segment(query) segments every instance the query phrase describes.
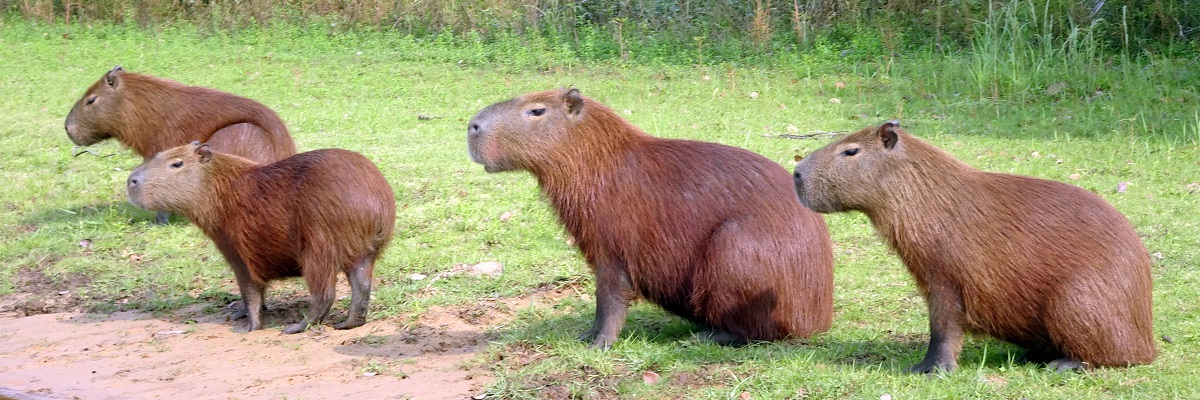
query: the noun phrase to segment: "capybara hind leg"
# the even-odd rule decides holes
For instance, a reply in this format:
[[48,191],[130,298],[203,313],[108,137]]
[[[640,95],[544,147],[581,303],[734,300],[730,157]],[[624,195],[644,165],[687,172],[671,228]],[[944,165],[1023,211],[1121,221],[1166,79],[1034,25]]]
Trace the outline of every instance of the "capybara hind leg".
[[[1155,357],[1151,327],[1149,301],[1139,301],[1127,295],[1132,292],[1149,292],[1148,288],[1140,290],[1123,287],[1090,287],[1094,280],[1079,279],[1051,299],[1047,306],[1045,322],[1051,340],[1061,352],[1059,358],[1051,362],[1052,368],[1060,371],[1072,369],[1074,362],[1082,362],[1084,368],[1111,366],[1125,367],[1130,365],[1149,364]],[[1131,280],[1120,284],[1135,285]]]
[[961,298],[955,295],[949,290],[930,290],[927,299],[930,322],[930,340],[927,352],[923,360],[919,363],[906,370],[911,373],[934,373],[938,371],[951,372],[957,368],[957,359],[962,347],[963,331],[961,324],[962,313]]
[[284,328],[283,333],[288,334],[294,334],[304,331],[310,326],[317,324],[326,316],[336,297],[336,272],[327,273],[319,268],[312,269],[306,268],[304,276],[311,296],[311,303],[303,321],[292,324]]
[[1046,367],[1058,373],[1062,373],[1074,371],[1081,371],[1085,370],[1087,366],[1081,361],[1070,358],[1059,358],[1048,363]]
[[348,329],[357,327],[365,324],[366,316],[369,306],[373,265],[375,254],[370,254],[354,265],[353,268],[346,272],[346,275],[352,290],[350,307],[346,320],[334,326],[335,329]]
[[715,343],[719,345],[735,347],[745,346],[749,342],[746,337],[739,335],[733,333],[725,330],[713,328],[713,329],[700,332],[697,335],[697,339],[703,342]]
[[609,349],[616,340],[624,326],[630,304],[635,295],[627,273],[624,269],[605,265],[597,265],[596,269],[597,283],[597,304],[596,315],[592,327],[578,338],[583,341],[592,340],[590,348]]

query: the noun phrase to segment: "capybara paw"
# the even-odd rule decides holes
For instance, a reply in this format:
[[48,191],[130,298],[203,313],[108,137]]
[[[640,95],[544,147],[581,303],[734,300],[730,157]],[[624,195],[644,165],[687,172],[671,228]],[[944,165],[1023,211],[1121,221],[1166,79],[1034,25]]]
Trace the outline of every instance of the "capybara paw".
[[604,335],[597,335],[589,347],[591,349],[596,349],[604,351],[610,349],[615,342],[617,338]]
[[1059,358],[1048,363],[1047,367],[1057,373],[1063,373],[1075,371],[1083,371],[1087,369],[1087,365],[1081,361],[1069,358]]
[[240,324],[233,326],[232,330],[237,333],[247,333],[256,329],[249,323],[244,324]]
[[956,370],[956,363],[950,362],[939,362],[935,360],[929,360],[927,359],[907,369],[905,372],[919,374],[927,374],[943,372],[947,373]]
[[576,339],[583,342],[589,342],[593,341],[596,337],[598,333],[598,329],[592,328],[579,335]]
[[308,328],[308,324],[304,321],[296,323],[286,326],[282,331],[283,334],[294,334],[299,333],[304,331]]
[[248,310],[243,301],[239,300],[231,302],[226,308],[226,310],[230,315],[230,319],[235,320],[244,318],[248,316]]
[[170,221],[169,222],[170,213],[159,211],[161,212],[157,212],[154,224],[159,225],[168,225]]
[[722,330],[710,330],[708,331],[703,331],[696,334],[697,339],[702,342],[713,343],[724,346],[737,347],[744,346],[750,342],[744,337]]
[[355,328],[361,326],[365,324],[365,320],[361,319],[357,319],[353,320],[352,319],[348,319],[344,321],[335,325],[334,324],[334,328],[338,330],[342,330]]

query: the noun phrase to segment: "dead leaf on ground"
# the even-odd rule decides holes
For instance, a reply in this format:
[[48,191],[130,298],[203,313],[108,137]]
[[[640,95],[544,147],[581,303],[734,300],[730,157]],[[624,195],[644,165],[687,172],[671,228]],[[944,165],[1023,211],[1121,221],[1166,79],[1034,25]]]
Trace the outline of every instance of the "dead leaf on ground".
[[660,376],[658,373],[651,371],[645,371],[643,374],[643,382],[648,385],[655,384],[660,380]]

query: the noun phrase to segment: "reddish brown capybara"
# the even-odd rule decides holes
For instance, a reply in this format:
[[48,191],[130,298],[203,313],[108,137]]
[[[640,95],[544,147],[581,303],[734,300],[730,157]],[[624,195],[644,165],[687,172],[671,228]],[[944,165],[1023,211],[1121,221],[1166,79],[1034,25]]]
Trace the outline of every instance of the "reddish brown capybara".
[[1028,361],[1045,362],[1054,370],[1063,371],[1102,366],[1125,366],[1151,363],[1155,357],[1152,329],[1150,258],[1137,233],[1120,212],[1093,193],[1069,184],[1023,176],[979,171],[901,130],[897,121],[855,132],[805,157],[794,169],[795,188],[802,203],[818,212],[862,211],[905,264],[928,306],[931,336],[927,354],[910,372],[952,371],[956,366],[964,331],[984,334],[1024,347]]
[[129,199],[134,204],[147,209],[181,213],[195,223],[216,245],[234,271],[249,319],[247,331],[261,328],[260,312],[264,309],[264,292],[268,281],[290,277],[303,276],[312,297],[310,308],[303,321],[284,327],[283,333],[297,333],[322,320],[335,300],[335,287],[338,271],[346,275],[353,292],[347,319],[334,328],[346,329],[364,325],[368,307],[374,263],[390,242],[395,221],[395,203],[393,191],[376,166],[360,154],[340,149],[325,149],[301,153],[271,164],[259,164],[241,157],[214,151],[208,145],[197,142],[163,151],[134,170],[127,182]]
[[[87,146],[109,138],[115,138],[148,160],[158,152],[195,141],[205,142],[214,150],[237,155],[261,163],[271,163],[295,154],[296,147],[283,122],[274,111],[256,101],[204,87],[186,86],[176,82],[143,74],[127,73],[119,66],[108,72],[92,85],[76,103],[66,118],[65,128],[70,139],[77,145]],[[159,213],[157,222],[166,223],[167,213]]]
[[652,137],[626,121],[603,104],[582,96],[577,89],[559,89],[528,94],[484,108],[468,124],[469,155],[489,172],[527,170],[537,178],[542,191],[581,250],[597,280],[597,308],[593,327],[580,337],[596,348],[610,348],[623,328],[630,303],[639,296],[708,329],[699,338],[729,345],[791,337],[806,337],[829,329],[832,317],[832,247],[823,218],[797,202],[786,170],[780,165],[752,152],[720,144]]

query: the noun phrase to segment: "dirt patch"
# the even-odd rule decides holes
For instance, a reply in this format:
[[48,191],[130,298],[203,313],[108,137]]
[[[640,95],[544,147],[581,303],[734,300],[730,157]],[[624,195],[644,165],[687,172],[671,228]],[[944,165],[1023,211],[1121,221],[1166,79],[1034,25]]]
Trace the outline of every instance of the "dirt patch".
[[[297,335],[281,335],[277,327],[299,318],[308,301],[305,297],[270,301],[264,318],[266,329],[239,335],[231,329],[244,321],[228,321],[228,315],[210,304],[193,305],[166,316],[126,311],[107,314],[68,312],[29,314],[14,308],[0,314],[0,390],[52,398],[115,398],[128,399],[189,398],[285,398],[298,399],[361,398],[465,399],[482,394],[495,377],[479,355],[495,337],[488,327],[509,322],[520,308],[553,304],[573,291],[539,291],[521,298],[485,300],[460,306],[430,309],[415,318],[370,319],[366,325],[350,330],[335,330],[323,325]],[[325,323],[339,322],[345,315],[331,314]]]
[[[0,313],[14,313],[21,316],[26,316],[59,312],[77,312],[84,311],[84,301],[76,293],[77,288],[84,287],[91,283],[91,279],[85,275],[74,273],[68,274],[60,278],[55,278],[45,275],[40,269],[26,266],[18,269],[15,274],[12,284],[16,288],[15,293],[0,298]],[[53,264],[58,260],[42,259],[40,265]]]

